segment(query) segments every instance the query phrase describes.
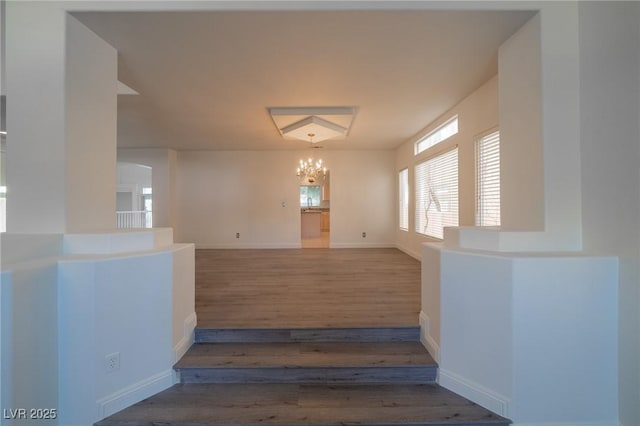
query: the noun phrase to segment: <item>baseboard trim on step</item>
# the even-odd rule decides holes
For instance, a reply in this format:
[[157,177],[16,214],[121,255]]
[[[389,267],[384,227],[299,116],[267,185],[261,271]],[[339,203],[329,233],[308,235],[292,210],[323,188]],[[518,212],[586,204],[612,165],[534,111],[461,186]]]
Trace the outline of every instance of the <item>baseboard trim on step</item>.
[[406,254],[410,256],[419,261],[421,261],[422,257],[420,252],[416,252],[398,244],[396,244],[396,248]]
[[338,249],[345,248],[396,248],[396,245],[392,243],[374,243],[376,242],[368,243],[334,243],[330,243],[330,248],[334,248]]
[[196,249],[298,249],[302,247],[301,243],[299,242],[297,243],[245,243],[201,244],[195,244]]
[[175,373],[173,369],[169,369],[137,382],[102,398],[96,401],[98,413],[98,418],[102,419],[160,392],[174,385],[175,381]]
[[511,426],[624,426],[623,424],[616,422],[612,423],[592,422],[582,422],[579,421],[575,422],[523,422],[513,422]]
[[346,342],[360,341],[364,342],[419,341],[419,328],[415,326],[400,326],[398,327],[362,327],[340,328],[266,328],[262,329],[242,328],[196,328],[195,335],[195,342],[200,343],[249,342]]
[[454,392],[503,417],[509,418],[510,402],[508,398],[496,393],[485,387],[477,383],[468,380],[454,373],[440,367],[439,372],[439,378],[438,382],[441,386]]
[[181,383],[250,383],[254,384],[263,383],[272,384],[276,383],[285,384],[289,383],[312,384],[420,384],[435,383],[437,366],[433,365],[422,365],[390,366],[315,367],[284,367],[195,367],[179,368]]
[[429,353],[438,364],[440,363],[440,349],[437,343],[430,334],[430,322],[429,318],[424,311],[421,311],[419,315],[420,333],[420,340],[423,345]]
[[175,344],[173,349],[174,353],[174,364],[182,358],[182,357],[188,350],[195,341],[195,330],[197,323],[197,317],[195,312],[193,312],[184,320],[183,329],[183,336],[176,346]]

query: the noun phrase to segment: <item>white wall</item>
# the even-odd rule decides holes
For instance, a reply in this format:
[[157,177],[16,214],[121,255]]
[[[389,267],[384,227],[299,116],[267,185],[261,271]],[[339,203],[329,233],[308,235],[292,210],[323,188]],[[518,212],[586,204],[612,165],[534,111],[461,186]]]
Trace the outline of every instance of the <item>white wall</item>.
[[[194,318],[193,246],[174,246],[165,229],[143,233],[81,234],[92,228],[115,229],[116,157],[116,51],[73,18],[58,3],[13,2],[7,5],[7,83],[9,102],[7,121],[12,137],[7,147],[9,163],[7,180],[12,192],[9,207],[9,234],[2,234],[2,268],[0,297],[2,381],[0,396],[2,408],[58,408],[58,419],[46,423],[83,426],[169,386],[174,382],[173,364],[192,342]],[[120,352],[121,370],[107,375],[103,370],[105,353]],[[167,165],[176,159],[167,153]],[[31,420],[19,424],[36,424]]]
[[[504,256],[490,251],[556,251],[541,255],[550,257],[549,262],[534,260],[511,279],[512,291],[520,290],[519,282],[531,286],[524,297],[516,300],[528,317],[520,321],[515,311],[508,314],[521,328],[513,330],[515,354],[522,354],[540,347],[558,358],[544,368],[571,363],[567,368],[568,377],[539,386],[543,377],[540,372],[514,360],[513,400],[505,399],[513,408],[515,423],[566,422],[616,424],[633,425],[640,423],[639,322],[639,295],[640,199],[637,191],[640,135],[637,120],[639,113],[640,22],[638,5],[621,3],[553,4],[540,4],[541,14],[504,45],[500,52],[500,88],[501,128],[511,129],[501,138],[506,150],[503,160],[528,163],[521,168],[529,173],[531,190],[518,192],[514,187],[503,192],[503,204],[508,207],[515,228],[526,229],[536,222],[530,210],[521,213],[528,223],[517,223],[518,210],[527,206],[529,195],[537,197],[535,169],[541,167],[543,178],[544,232],[479,231],[471,228],[451,231],[442,246],[425,249],[425,259],[433,263],[442,247],[457,251],[456,245],[483,251],[487,258],[482,264],[489,266],[491,256]],[[423,274],[423,294],[441,295],[440,306],[432,300],[423,300],[423,314],[429,327],[425,340],[441,344],[440,353],[445,382],[452,377],[462,391],[471,388],[470,397],[486,399],[476,391],[495,387],[496,395],[504,391],[494,383],[489,385],[475,372],[465,370],[465,365],[481,361],[482,357],[464,356],[469,348],[456,348],[454,357],[445,347],[450,339],[458,339],[461,331],[449,329],[445,312],[454,312],[446,295],[450,293],[451,280],[468,267],[459,258],[456,265]],[[602,259],[582,258],[580,268],[560,273],[565,303],[554,305],[563,298],[534,293],[557,278],[541,276],[560,267],[575,267],[557,251],[583,250],[588,254],[620,257],[613,269],[603,274],[596,271]],[[553,398],[549,399],[560,383],[579,383],[589,366],[580,364],[583,356],[574,350],[577,346],[593,357],[591,365],[605,365],[606,374],[590,375],[591,383],[581,383],[582,390],[576,393],[563,390],[567,397],[555,399],[566,404],[563,410],[552,410]],[[463,314],[474,335],[492,336],[490,325],[477,328],[478,320],[473,318],[474,306],[467,306],[460,298],[454,322]],[[540,55],[540,89],[524,84],[522,78],[537,80],[537,74],[527,67],[520,69],[530,55]],[[531,128],[527,102],[540,96],[541,129]],[[475,293],[475,287],[457,290],[478,303],[488,294],[494,299],[504,297],[506,289]],[[518,149],[517,143],[537,131],[542,137],[542,158],[530,152],[534,139]],[[538,325],[536,309],[549,315],[554,321],[532,335],[529,324]],[[518,182],[518,167],[503,168],[503,180]],[[459,355],[457,374],[447,376],[450,365]],[[458,282],[472,287],[481,275],[462,279]],[[540,418],[534,406],[544,404],[548,417]],[[606,390],[600,395],[592,394],[594,382]],[[584,322],[595,313],[590,330],[584,330]],[[569,314],[586,316],[581,321],[569,318]],[[488,357],[481,369],[486,369],[490,362]]]
[[[2,257],[2,268],[0,279],[0,403],[1,407],[44,407],[57,408],[58,385],[57,364],[58,360],[57,343],[57,325],[56,259],[62,252],[62,237],[58,235],[14,235],[5,233],[0,236],[0,253]],[[13,423],[3,419],[2,424],[8,426]],[[49,422],[52,426],[58,422]]]
[[[57,366],[58,360],[57,343],[58,331],[56,326],[57,322],[56,265],[54,261],[44,259],[20,265],[3,266],[0,285],[0,329],[1,355],[1,405],[6,408],[39,407],[58,408],[58,383]],[[46,424],[54,425],[59,423],[53,421]]]
[[581,208],[580,156],[576,154],[580,149],[579,62],[578,23],[577,4],[570,2],[548,2],[539,4],[540,12],[502,46],[499,53],[500,103],[500,124],[506,131],[500,142],[506,148],[500,162],[506,166],[500,173],[504,189],[501,208],[504,214],[504,226],[497,239],[498,250],[509,251],[556,250],[573,251],[582,249]]
[[542,89],[540,35],[540,15],[534,17],[501,46],[499,51],[500,93],[501,174],[510,178],[501,180],[501,224],[503,229],[540,231],[544,230],[544,180],[542,156]]
[[7,4],[7,97],[15,99],[7,104],[7,125],[11,134],[7,149],[7,185],[12,188],[7,206],[7,230],[18,233],[59,232],[92,228],[114,228],[115,195],[116,67],[116,51],[71,17],[67,20],[64,12],[54,5],[38,3],[15,3]]
[[640,223],[640,197],[638,193],[638,166],[640,162],[638,118],[640,111],[640,5],[636,3],[611,5],[590,2],[579,5],[580,28],[581,150],[583,198],[582,207],[584,248],[587,252],[612,254],[620,257],[619,307],[620,338],[619,342],[620,364],[620,421],[626,425],[640,424],[640,309]]
[[30,2],[7,2],[6,7],[6,97],[13,100],[7,103],[7,128],[11,134],[7,149],[7,184],[11,190],[7,207],[7,231],[17,233],[64,232],[66,224],[65,166],[66,162],[64,101],[65,61],[65,14],[57,8]]
[[[331,247],[385,247],[394,246],[395,239],[394,226],[397,216],[396,212],[397,180],[394,168],[394,151],[332,151],[323,155],[331,170]],[[362,239],[362,232],[366,232],[367,237]]]
[[429,243],[422,246],[421,269],[421,311],[419,317],[419,321],[421,329],[421,340],[428,351],[437,362],[440,362],[441,308],[441,257],[442,243]]
[[174,363],[178,361],[190,347],[194,340],[194,331],[197,321],[195,309],[195,248],[193,244],[180,244],[174,246],[172,257],[172,277],[173,281],[172,292],[172,326],[173,332],[172,339],[172,343],[174,358]]
[[87,28],[72,16],[67,16],[65,89],[66,133],[66,160],[65,164],[66,178],[65,190],[67,199],[66,212],[66,232],[75,232],[115,229],[115,208],[117,104],[117,51]]
[[[421,258],[421,243],[437,240],[415,232],[415,182],[414,167],[434,153],[458,144],[459,172],[459,226],[474,226],[475,219],[475,141],[478,136],[498,125],[498,80],[497,75],[484,84],[467,97],[397,149],[395,177],[395,185],[397,186],[397,173],[404,168],[409,168],[409,191],[410,195],[409,214],[409,231],[403,231],[394,223],[396,238],[399,247],[416,258]],[[457,113],[459,120],[459,133],[453,136],[432,149],[415,156],[414,151],[414,143]]]
[[[175,379],[172,367],[192,344],[195,324],[194,247],[188,244],[173,245],[170,229],[156,229],[144,231],[98,234],[30,235],[3,234],[1,238],[3,257],[0,286],[0,377],[0,404],[6,408],[57,408],[58,418],[45,424],[72,426],[90,424],[173,384]],[[120,370],[110,373],[104,370],[104,356],[115,352],[120,352]],[[3,419],[3,425],[36,423]]]
[[[299,158],[307,158],[311,151],[186,151],[178,153],[177,184],[179,210],[175,240],[195,242],[199,247],[237,248],[246,247],[300,247],[300,235],[299,179],[294,174]],[[393,170],[393,151],[323,151],[321,156],[331,171],[331,247],[394,246],[393,224],[395,215],[395,178]],[[240,232],[240,239],[235,238],[236,232]],[[362,232],[368,233],[366,238],[361,237]]]
[[[151,395],[148,388],[155,392],[173,384],[171,367],[173,362],[171,301],[172,293],[172,255],[170,251],[118,258],[108,258],[62,261],[59,268],[60,368],[60,396],[59,406],[61,422],[66,425],[83,425],[92,423],[127,406],[122,402],[130,403]],[[112,353],[120,353],[120,370],[112,372],[105,371],[105,356]],[[131,395],[123,396],[117,394],[128,388]]]
[[[504,189],[501,208],[505,216],[504,227],[500,230],[492,230],[492,247],[483,246],[488,240],[480,242],[462,235],[461,240],[473,242],[468,248],[489,248],[502,251],[576,251],[582,248],[581,205],[582,189],[581,185],[580,146],[579,118],[580,120],[578,17],[577,3],[568,2],[539,3],[540,12],[510,39],[504,43],[499,52],[499,64],[501,125],[507,132],[500,138],[505,150],[500,163],[506,165],[500,174]],[[476,230],[460,230],[461,235],[467,232],[477,233]],[[531,207],[529,196],[539,205]]]
[[129,163],[121,162],[117,162],[117,185],[129,185],[136,184],[142,186],[152,186],[152,167],[148,166]]
[[618,416],[617,361],[617,259],[571,256],[533,257],[486,253],[472,253],[461,250],[442,250],[440,380],[441,384],[510,419],[517,425],[570,424],[616,425]]

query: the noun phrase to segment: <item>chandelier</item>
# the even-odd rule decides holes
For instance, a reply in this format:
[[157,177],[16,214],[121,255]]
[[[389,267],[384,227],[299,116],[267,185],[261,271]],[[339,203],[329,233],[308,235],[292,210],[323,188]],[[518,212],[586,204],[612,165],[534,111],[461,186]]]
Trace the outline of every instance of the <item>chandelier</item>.
[[[297,168],[297,172],[296,173],[298,177],[305,179],[310,183],[314,183],[317,178],[321,176],[324,177],[328,169],[324,166],[322,158],[314,162],[313,158],[308,158],[307,161],[301,159]],[[313,133],[308,133],[307,135],[309,138],[312,145],[313,145],[313,137],[316,135]]]
[[310,158],[307,161],[301,160],[297,169],[297,176],[307,179],[311,183],[315,182],[315,179],[320,176],[325,177],[327,169],[323,164],[322,159],[320,159],[314,163],[314,159]]

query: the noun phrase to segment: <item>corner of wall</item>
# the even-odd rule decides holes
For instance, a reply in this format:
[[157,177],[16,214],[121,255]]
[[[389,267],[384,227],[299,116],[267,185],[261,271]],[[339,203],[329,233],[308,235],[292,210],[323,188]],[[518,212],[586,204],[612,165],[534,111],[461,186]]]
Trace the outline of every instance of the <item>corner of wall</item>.
[[439,368],[439,378],[438,383],[443,387],[461,395],[490,410],[501,416],[510,417],[510,402],[507,397],[500,395],[477,383],[468,380],[448,370]]
[[419,316],[420,332],[420,340],[423,345],[438,364],[440,363],[440,348],[435,340],[430,334],[430,323],[429,318],[424,311],[421,311]]
[[94,418],[102,419],[113,414],[138,402],[162,391],[172,386],[175,382],[175,377],[173,369],[168,369],[117,391],[96,401],[96,408],[97,412]]
[[182,357],[188,350],[194,342],[195,332],[195,328],[197,324],[197,317],[195,312],[192,312],[184,321],[183,336],[181,340],[175,345],[173,349],[174,353],[174,362],[178,362]]

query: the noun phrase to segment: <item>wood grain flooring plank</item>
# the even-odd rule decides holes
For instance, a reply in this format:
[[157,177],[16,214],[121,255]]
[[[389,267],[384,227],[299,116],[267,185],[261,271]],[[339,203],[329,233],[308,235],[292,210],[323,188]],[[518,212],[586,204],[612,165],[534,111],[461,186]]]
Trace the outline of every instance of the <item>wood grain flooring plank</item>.
[[436,385],[399,385],[377,386],[349,385],[255,385],[181,384],[173,387],[97,423],[96,426],[149,425],[183,426],[187,425],[244,426],[263,424],[278,426],[291,425],[301,425],[330,426],[348,424],[371,425],[467,425],[471,426],[494,425],[509,425],[508,421]]
[[289,250],[196,250],[196,310],[200,327],[323,327],[390,326],[417,325],[420,306],[420,262],[396,249],[293,249]]
[[180,368],[181,383],[297,383],[314,384],[347,383],[387,384],[392,383],[435,383],[437,368],[428,366],[374,367],[351,366],[353,367],[249,367],[239,368],[235,367],[201,368]]
[[418,326],[405,327],[401,326],[391,327],[338,327],[327,326],[320,328],[311,328],[299,327],[286,329],[282,328],[235,328],[231,327],[211,328],[198,327],[195,331],[195,341],[199,343],[246,342],[346,342],[352,341],[369,342],[380,342],[401,341],[418,342],[420,330]]
[[328,367],[363,366],[420,366],[435,365],[435,361],[419,342],[338,342],[294,342],[289,343],[213,343],[193,345],[177,364],[175,368],[214,367],[228,366],[243,367],[284,367],[317,366]]

